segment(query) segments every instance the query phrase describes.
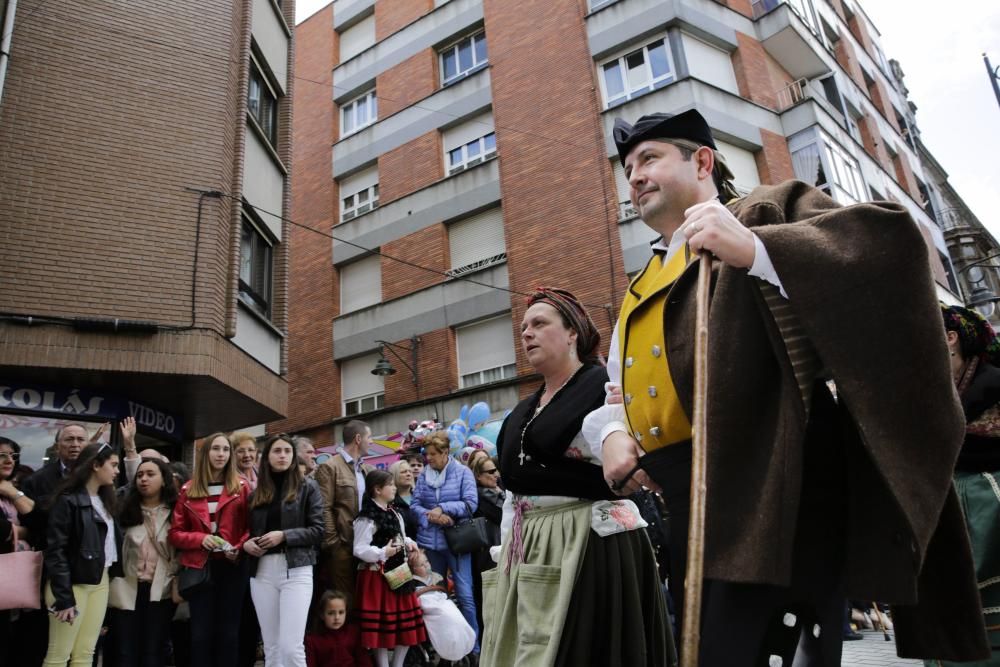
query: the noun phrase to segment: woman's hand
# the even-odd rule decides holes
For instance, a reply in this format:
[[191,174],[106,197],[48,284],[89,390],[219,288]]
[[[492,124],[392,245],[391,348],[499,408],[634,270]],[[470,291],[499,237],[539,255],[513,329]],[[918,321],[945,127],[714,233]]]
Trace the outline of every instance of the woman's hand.
[[252,538],[243,543],[243,550],[253,557],[261,557],[267,552],[260,547],[257,541],[258,538]]
[[72,625],[77,615],[76,606],[65,609],[56,611],[54,613],[55,618],[61,622],[68,623]]
[[443,515],[443,511],[440,507],[436,507],[431,510],[427,512],[427,517],[430,522],[434,523],[438,523],[439,518]]
[[257,545],[264,549],[269,549],[277,547],[285,541],[285,536],[283,532],[278,530],[267,533],[257,539]]
[[213,535],[206,534],[202,542],[202,546],[205,550],[210,551],[214,551],[219,545],[221,543],[220,539]]
[[0,496],[13,500],[19,491],[8,479],[0,481]]
[[399,553],[400,547],[394,543],[386,544],[385,551],[385,559],[387,560]]

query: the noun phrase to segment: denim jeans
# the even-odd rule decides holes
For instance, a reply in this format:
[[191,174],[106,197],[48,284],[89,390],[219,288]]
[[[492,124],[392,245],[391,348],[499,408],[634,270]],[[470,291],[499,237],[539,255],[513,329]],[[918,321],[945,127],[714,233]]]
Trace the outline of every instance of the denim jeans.
[[235,667],[238,657],[237,648],[240,622],[249,573],[247,561],[245,555],[235,565],[227,560],[210,559],[207,566],[211,568],[211,585],[188,600],[191,614],[191,667]]
[[113,637],[113,643],[117,650],[117,667],[162,667],[164,661],[166,640],[169,635],[170,624],[176,607],[169,598],[158,601],[150,601],[151,583],[139,582],[134,610],[112,609],[111,614]]
[[473,653],[480,654],[480,632],[477,621],[473,590],[472,567],[472,554],[457,555],[447,550],[440,550],[424,549],[432,569],[443,576],[447,576],[449,570],[454,582],[459,607],[465,619],[476,634],[476,640]]
[[265,667],[306,667],[304,637],[308,619],[313,586],[313,566],[288,568],[285,553],[264,555],[259,561],[256,574],[250,581],[251,594],[259,622],[265,650]]

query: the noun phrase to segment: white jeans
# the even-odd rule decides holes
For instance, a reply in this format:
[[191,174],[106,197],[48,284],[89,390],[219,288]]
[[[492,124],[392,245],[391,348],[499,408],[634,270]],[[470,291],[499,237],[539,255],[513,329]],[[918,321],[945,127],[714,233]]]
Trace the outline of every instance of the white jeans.
[[250,592],[257,614],[264,646],[266,667],[306,667],[304,640],[313,586],[313,569],[310,565],[288,569],[285,555],[281,553],[260,557],[255,577],[250,578]]

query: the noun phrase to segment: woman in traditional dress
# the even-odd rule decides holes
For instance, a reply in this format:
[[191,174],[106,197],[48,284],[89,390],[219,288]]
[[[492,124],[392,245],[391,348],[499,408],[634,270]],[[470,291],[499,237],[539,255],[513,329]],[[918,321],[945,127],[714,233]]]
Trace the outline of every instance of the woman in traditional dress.
[[[978,663],[962,662],[963,666],[1000,664],[1000,367],[1000,342],[989,322],[972,310],[956,306],[941,306],[953,374],[966,419],[966,436],[955,467],[955,486],[963,508],[972,548],[986,625],[994,656],[990,661]],[[959,663],[947,663],[927,660],[926,665],[947,665]]]
[[552,665],[661,666],[675,663],[675,650],[668,630],[662,585],[644,524],[633,502],[619,499],[611,492],[580,431],[585,415],[604,404],[607,373],[598,360],[599,333],[580,302],[569,291],[541,288],[531,297],[521,325],[521,343],[528,361],[544,378],[543,387],[517,405],[505,421],[498,436],[500,472],[508,492],[504,507],[503,536],[498,568],[483,574],[485,628],[481,665],[491,666],[518,664],[546,667]]

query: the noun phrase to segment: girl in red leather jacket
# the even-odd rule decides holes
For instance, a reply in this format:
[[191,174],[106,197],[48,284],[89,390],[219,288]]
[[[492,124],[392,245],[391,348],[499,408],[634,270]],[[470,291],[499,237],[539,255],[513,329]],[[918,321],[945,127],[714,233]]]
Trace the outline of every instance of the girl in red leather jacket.
[[[246,558],[240,558],[242,546],[248,536],[248,484],[239,477],[228,438],[222,432],[207,437],[197,452],[193,477],[182,488],[174,509],[169,541],[178,549],[178,558],[182,569],[207,570],[207,582],[203,576],[186,577],[183,571],[180,577],[181,593],[189,602],[191,617],[191,663],[193,667],[234,667],[237,659],[236,645],[238,640],[241,611],[249,577]],[[185,581],[198,583],[184,591]]]

